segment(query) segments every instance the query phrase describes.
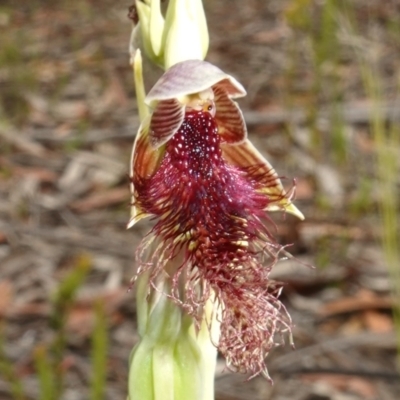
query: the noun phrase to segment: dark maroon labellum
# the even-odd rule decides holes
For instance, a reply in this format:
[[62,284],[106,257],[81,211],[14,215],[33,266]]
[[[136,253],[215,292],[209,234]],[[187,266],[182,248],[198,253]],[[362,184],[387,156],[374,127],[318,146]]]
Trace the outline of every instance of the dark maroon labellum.
[[274,241],[265,224],[267,218],[265,211],[271,199],[260,190],[265,186],[265,173],[260,173],[260,166],[241,168],[227,163],[224,158],[217,120],[208,111],[187,111],[182,124],[165,146],[164,156],[156,172],[151,176],[143,177],[136,171],[132,174],[138,208],[155,217],[155,226],[142,245],[142,250],[155,234],[160,243],[152,256],[151,261],[143,264],[142,271],[151,268],[153,278],[160,274],[171,260],[178,259],[173,270],[168,270],[172,280],[172,292],[170,296],[190,314],[196,318],[201,318],[203,306],[213,291],[223,306],[221,322],[221,336],[218,348],[226,357],[228,366],[239,372],[266,373],[264,357],[274,345],[274,337],[277,332],[290,331],[290,320],[278,298],[281,287],[269,279],[268,275],[282,248]]
[[[167,223],[181,233],[187,233],[192,248],[201,248],[203,258],[208,253],[212,259],[222,256],[221,249],[225,253],[222,258],[235,258],[236,249],[242,249],[242,245],[235,242],[246,241],[258,236],[258,231],[263,230],[263,225],[255,222],[254,216],[261,216],[268,203],[267,197],[256,192],[257,182],[255,177],[250,181],[247,172],[229,165],[223,159],[220,144],[220,138],[215,120],[207,111],[192,111],[186,113],[184,121],[178,131],[167,144],[165,156],[158,170],[154,176],[142,182],[134,182],[138,195],[138,201],[142,209],[147,213],[160,216],[172,211],[170,217],[159,222],[156,227],[170,236],[163,226]],[[201,244],[207,237],[208,250]],[[253,224],[246,219],[254,220]]]

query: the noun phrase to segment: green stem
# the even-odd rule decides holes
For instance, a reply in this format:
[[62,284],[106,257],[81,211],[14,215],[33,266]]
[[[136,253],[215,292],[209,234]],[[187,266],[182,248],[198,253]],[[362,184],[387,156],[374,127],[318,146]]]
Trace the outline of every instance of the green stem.
[[133,73],[135,85],[135,89],[137,101],[140,120],[142,122],[149,114],[149,110],[147,106],[144,101],[146,96],[143,76],[141,50],[136,48],[133,58]]

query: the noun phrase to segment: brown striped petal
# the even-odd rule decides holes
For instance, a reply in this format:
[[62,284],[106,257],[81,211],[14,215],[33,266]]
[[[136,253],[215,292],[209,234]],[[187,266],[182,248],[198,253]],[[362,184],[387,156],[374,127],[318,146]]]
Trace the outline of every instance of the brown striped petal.
[[291,202],[293,195],[292,191],[286,192],[275,170],[251,143],[248,139],[242,143],[237,145],[222,144],[221,147],[225,161],[246,171],[254,170],[250,173],[257,175],[257,181],[263,185],[261,192],[267,195],[271,200],[271,204],[267,207],[266,211],[284,211],[294,215],[300,219],[304,219],[303,215]]
[[226,93],[227,93],[228,97],[232,98],[236,98],[243,97],[247,94],[242,86],[241,87],[243,90],[243,92],[237,93],[237,89],[236,85],[232,85],[232,81],[233,79],[236,83],[237,82],[234,78],[228,75],[226,76],[229,78],[220,81],[214,85],[212,86],[217,86],[221,89]]
[[184,120],[185,108],[177,99],[171,99],[167,100],[163,100],[158,103],[152,114],[150,126],[150,140],[151,144],[155,149],[166,143],[176,132]]
[[143,121],[143,122],[138,131],[131,154],[130,171],[130,179],[131,183],[130,187],[131,191],[131,216],[127,226],[128,229],[132,227],[135,223],[144,218],[151,216],[142,211],[136,200],[137,194],[133,182],[134,179],[151,177],[156,171],[161,161],[164,154],[164,149],[162,148],[156,149],[151,145],[149,132],[150,116]]
[[197,60],[187,60],[176,64],[166,71],[153,87],[148,94],[145,101],[150,107],[155,107],[158,102],[163,100],[167,100],[175,98],[180,99],[188,95],[201,92],[219,83],[230,97],[234,98],[246,96],[246,91],[238,81],[215,66],[205,61]]
[[231,144],[236,144],[244,141],[247,137],[247,130],[243,115],[237,103],[230,99],[222,86],[218,84],[213,87],[214,95],[214,100],[216,107],[216,116],[215,116],[218,126],[218,131],[224,142]]

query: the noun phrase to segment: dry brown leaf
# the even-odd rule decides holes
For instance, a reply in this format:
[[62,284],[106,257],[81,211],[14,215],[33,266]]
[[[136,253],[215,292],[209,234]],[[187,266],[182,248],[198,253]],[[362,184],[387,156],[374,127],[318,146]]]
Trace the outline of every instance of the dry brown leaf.
[[116,324],[122,321],[118,316],[117,311],[126,296],[126,289],[120,288],[112,291],[98,293],[92,296],[78,300],[74,305],[68,316],[67,323],[67,328],[69,331],[82,337],[88,337],[92,334],[95,322],[95,304],[100,301],[103,305],[106,313],[109,316],[111,323]]
[[355,131],[354,140],[357,147],[362,153],[369,154],[373,153],[375,149],[375,143],[366,130],[360,130],[360,129]]
[[278,28],[272,29],[264,30],[255,34],[251,36],[251,41],[255,43],[264,44],[273,44],[283,39],[289,33],[287,28],[284,26],[279,26]]
[[368,310],[363,313],[362,318],[363,316],[363,321],[367,329],[374,332],[381,333],[391,332],[394,330],[394,326],[393,319],[388,315],[370,310]]
[[374,293],[366,290],[362,290],[354,297],[345,297],[328,303],[323,305],[319,311],[320,314],[325,317],[330,317],[339,314],[357,312],[367,310],[387,309],[391,309],[393,305],[393,301],[390,297],[386,296],[378,296]]
[[301,226],[301,230],[303,234],[315,240],[320,237],[327,236],[337,237],[341,238],[345,237],[349,239],[356,240],[361,240],[369,238],[370,232],[365,229],[362,229],[356,226],[351,226],[341,225],[333,223],[316,222],[302,222]]
[[54,113],[57,118],[64,120],[69,119],[76,120],[88,117],[90,112],[89,113],[89,108],[86,102],[81,100],[65,100],[58,103],[54,108]]
[[307,375],[303,375],[302,380],[310,382],[322,382],[341,392],[345,391],[347,392],[351,392],[360,396],[365,400],[372,399],[376,398],[377,390],[373,382],[367,380],[362,378],[344,375],[330,374],[309,374]]
[[295,196],[297,200],[309,200],[314,198],[315,194],[315,189],[309,180],[305,179],[297,179],[296,182],[296,189]]
[[89,337],[93,330],[95,322],[95,315],[94,308],[88,305],[76,304],[69,313],[66,326],[68,331],[72,332],[82,337]]
[[6,243],[7,241],[7,237],[5,233],[0,231],[0,244]]
[[8,309],[6,315],[9,318],[15,318],[36,317],[47,317],[51,314],[51,309],[49,304],[37,303],[27,303],[19,305],[13,306]]
[[47,151],[45,147],[38,143],[32,140],[27,136],[18,132],[18,130],[4,121],[0,121],[0,138],[6,142],[11,144],[20,150],[30,155],[40,157],[45,157]]
[[7,311],[12,303],[13,302],[14,294],[14,288],[12,282],[9,280],[2,280],[0,283],[0,316],[2,316],[7,313]]
[[351,377],[348,382],[347,389],[352,392],[359,395],[361,398],[366,400],[369,399],[375,399],[377,395],[377,389],[374,382],[364,379],[357,377]]
[[347,337],[352,336],[358,335],[364,332],[364,327],[363,322],[359,315],[360,314],[356,314],[354,315],[353,315],[340,325],[339,324],[338,332]]
[[63,358],[63,359],[60,366],[61,371],[65,372],[69,370],[75,366],[77,362],[76,358],[71,355],[68,355]]
[[15,167],[14,171],[15,175],[19,176],[30,177],[44,183],[53,183],[57,180],[57,176],[54,172],[44,168],[37,168],[31,167],[27,168],[23,167]]
[[128,203],[129,195],[129,191],[127,187],[119,187],[117,188],[111,189],[105,192],[95,193],[81,200],[76,201],[71,204],[71,208],[77,212],[84,213],[92,210],[106,207],[124,202]]

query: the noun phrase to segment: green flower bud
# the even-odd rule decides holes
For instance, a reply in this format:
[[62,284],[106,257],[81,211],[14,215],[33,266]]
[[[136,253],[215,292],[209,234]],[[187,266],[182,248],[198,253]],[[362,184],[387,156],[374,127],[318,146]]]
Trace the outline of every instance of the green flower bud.
[[[148,0],[140,1],[136,0],[136,8],[139,19],[138,29],[135,29],[131,41],[134,43],[140,34],[144,50],[151,61],[165,69],[167,69],[178,62],[193,59],[204,60],[208,49],[209,39],[205,14],[201,0],[170,0],[166,14],[165,21],[161,9],[160,0]],[[138,47],[134,44],[133,48]]]
[[161,49],[164,26],[164,19],[161,13],[160,0],[147,0],[147,2],[136,1],[136,7],[139,18],[139,24],[143,47],[147,55],[154,63],[159,65],[162,64],[162,47]]
[[209,42],[209,38],[205,14],[201,0],[171,0],[168,8],[164,32],[164,67],[167,69],[179,62],[192,59],[204,60],[208,50]]

